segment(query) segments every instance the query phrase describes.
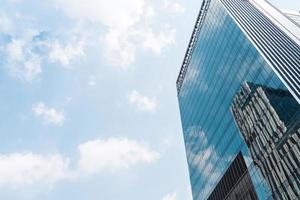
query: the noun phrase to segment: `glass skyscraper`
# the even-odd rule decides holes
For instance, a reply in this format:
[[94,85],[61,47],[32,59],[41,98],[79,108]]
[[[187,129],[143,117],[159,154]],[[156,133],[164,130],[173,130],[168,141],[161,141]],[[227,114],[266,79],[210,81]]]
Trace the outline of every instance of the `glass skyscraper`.
[[263,0],[204,0],[201,7],[179,75],[177,82],[178,97],[192,191],[194,200],[206,199],[213,200],[239,200],[276,199],[300,200],[300,61],[300,35],[299,14],[288,15]]

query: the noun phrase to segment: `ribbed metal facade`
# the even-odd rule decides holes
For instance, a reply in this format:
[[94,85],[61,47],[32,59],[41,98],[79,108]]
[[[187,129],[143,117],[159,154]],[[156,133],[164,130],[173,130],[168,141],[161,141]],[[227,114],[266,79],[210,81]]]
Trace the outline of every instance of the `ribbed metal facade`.
[[287,86],[300,104],[300,46],[286,34],[280,29],[269,19],[253,5],[247,0],[220,0],[228,11],[237,22],[241,28],[250,39],[257,47],[266,59],[270,64],[273,69]]
[[300,13],[298,14],[291,13],[285,12],[283,13],[291,20],[296,23],[297,23],[297,24],[300,28]]

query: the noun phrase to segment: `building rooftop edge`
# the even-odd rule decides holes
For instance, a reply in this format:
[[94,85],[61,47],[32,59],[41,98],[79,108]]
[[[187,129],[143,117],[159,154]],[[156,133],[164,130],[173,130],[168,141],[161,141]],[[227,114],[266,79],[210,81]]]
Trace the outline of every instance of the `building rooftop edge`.
[[296,23],[296,22],[286,15],[286,13],[272,4],[267,0],[249,0],[254,6],[262,12],[276,25],[283,31],[293,40],[299,45],[300,45],[300,25]]
[[[295,22],[288,17],[285,13],[276,7],[266,0],[246,0],[251,2],[254,6],[262,12],[275,24],[282,30],[294,41],[300,46],[300,25]],[[190,62],[194,48],[197,42],[198,36],[200,32],[209,4],[212,0],[203,0],[196,22],[184,57],[176,83],[177,90],[177,94],[179,95],[185,76],[187,72],[188,66]]]
[[177,94],[181,93],[180,92],[181,87],[183,83],[185,75],[187,71],[188,66],[191,59],[192,54],[195,46],[197,42],[198,36],[199,33],[204,19],[205,17],[206,12],[208,8],[209,2],[212,0],[203,0],[197,19],[188,45],[184,58],[183,62],[181,66],[180,70],[176,83],[177,90]]
[[290,14],[300,16],[300,10],[299,12],[294,10],[281,9],[279,10],[286,14]]

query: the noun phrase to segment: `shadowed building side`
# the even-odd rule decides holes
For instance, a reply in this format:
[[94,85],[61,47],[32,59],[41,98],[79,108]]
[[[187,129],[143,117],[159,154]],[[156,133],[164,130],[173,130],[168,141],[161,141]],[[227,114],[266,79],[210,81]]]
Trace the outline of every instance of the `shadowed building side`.
[[218,200],[222,199],[227,200],[258,200],[258,198],[251,179],[244,159],[241,152],[236,156],[236,157],[227,170],[209,197],[208,200]]

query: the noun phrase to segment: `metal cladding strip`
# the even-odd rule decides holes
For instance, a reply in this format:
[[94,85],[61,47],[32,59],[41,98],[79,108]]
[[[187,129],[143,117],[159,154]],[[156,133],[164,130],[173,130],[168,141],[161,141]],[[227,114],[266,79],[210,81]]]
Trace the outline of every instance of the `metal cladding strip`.
[[296,25],[300,27],[300,15],[298,15],[290,13],[284,13],[286,16],[294,22],[296,23]]
[[178,76],[176,84],[177,88],[177,93],[179,94],[181,88],[190,62],[195,46],[197,43],[198,36],[204,20],[209,4],[211,0],[203,0],[199,14],[197,18],[196,24],[195,24],[191,38],[185,55],[182,66],[180,70],[179,76]]
[[220,0],[224,7],[233,18],[237,24],[250,40],[281,80],[286,86],[297,101],[300,103],[300,46],[293,40],[258,9],[247,0]]
[[[288,18],[281,10],[274,6],[266,0],[247,0],[271,20],[283,31],[299,45],[300,45],[300,27]],[[289,11],[298,14],[297,12]]]

